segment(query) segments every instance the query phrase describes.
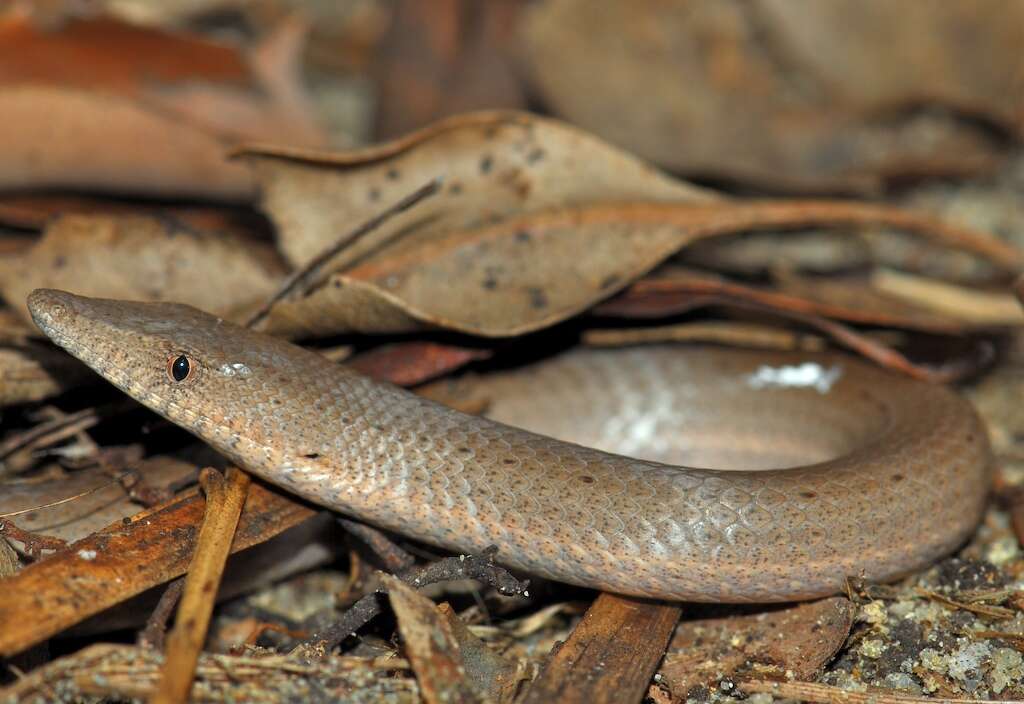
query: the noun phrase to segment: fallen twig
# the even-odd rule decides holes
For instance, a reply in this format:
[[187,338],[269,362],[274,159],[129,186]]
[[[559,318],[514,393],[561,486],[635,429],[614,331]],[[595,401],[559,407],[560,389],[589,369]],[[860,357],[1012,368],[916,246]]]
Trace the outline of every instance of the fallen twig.
[[394,542],[382,531],[366,524],[339,516],[336,521],[347,531],[358,538],[372,550],[374,554],[382,560],[386,569],[392,572],[398,572],[412,567],[415,561],[414,557]]
[[167,625],[171,615],[181,596],[184,586],[184,578],[178,578],[168,583],[156,606],[148,618],[145,626],[139,633],[137,640],[137,645],[162,651],[164,647]]
[[[520,582],[505,570],[494,564],[493,558],[498,548],[491,546],[479,556],[464,555],[442,559],[422,567],[405,570],[396,576],[404,582],[417,588],[438,582],[466,579],[475,579],[496,588],[500,593],[507,595],[529,596],[528,581]],[[354,604],[334,623],[297,647],[291,652],[328,652],[346,638],[382,611],[381,596],[387,592],[381,589],[365,596]]]
[[235,467],[230,467],[225,477],[213,469],[204,469],[199,476],[206,496],[206,507],[200,533],[185,582],[175,627],[168,636],[165,661],[160,682],[151,700],[155,704],[182,704],[188,700],[195,673],[196,665],[205,640],[214,605],[214,600],[247,495],[250,482],[249,476]]

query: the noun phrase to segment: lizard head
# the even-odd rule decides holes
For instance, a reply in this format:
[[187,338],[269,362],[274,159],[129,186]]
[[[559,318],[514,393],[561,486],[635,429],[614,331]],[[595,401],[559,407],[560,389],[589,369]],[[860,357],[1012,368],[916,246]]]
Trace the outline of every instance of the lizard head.
[[84,297],[53,289],[36,289],[28,298],[28,309],[39,328],[56,343],[133,398],[227,453],[240,435],[258,442],[272,418],[299,416],[316,392],[316,379],[323,376],[324,358],[279,339],[257,333],[186,305],[170,303],[147,303]]

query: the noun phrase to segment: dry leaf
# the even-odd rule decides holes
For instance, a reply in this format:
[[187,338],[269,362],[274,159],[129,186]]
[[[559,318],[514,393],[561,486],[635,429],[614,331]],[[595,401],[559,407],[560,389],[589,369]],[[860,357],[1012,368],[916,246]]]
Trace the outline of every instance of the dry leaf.
[[6,87],[30,85],[60,87],[127,98],[173,114],[203,130],[234,139],[281,139],[297,145],[322,146],[326,141],[302,85],[300,60],[309,26],[297,15],[283,18],[259,43],[249,49],[213,42],[200,36],[134,25],[106,16],[71,18],[50,32],[14,13],[0,19],[0,84]]
[[983,2],[895,3],[885,0],[753,0],[751,15],[769,27],[770,41],[818,83],[820,92],[836,101],[863,111],[882,110],[928,102],[979,116],[1024,135],[1024,78],[1020,47],[1024,41],[1024,7],[1016,3]]
[[25,342],[20,344],[0,345],[0,407],[46,399],[82,384],[86,379],[94,379],[95,375],[87,367],[68,355],[50,346]]
[[193,229],[169,219],[140,216],[83,216],[61,217],[52,222],[41,240],[24,255],[0,258],[0,291],[9,304],[30,320],[25,304],[28,293],[36,287],[60,288],[85,295],[134,300],[167,300],[187,303],[216,314],[231,316],[261,303],[275,291],[285,272],[270,245],[229,235]]
[[468,677],[461,646],[456,634],[469,631],[456,631],[451,622],[437,607],[434,603],[397,578],[385,574],[383,581],[388,591],[388,597],[397,619],[399,629],[405,642],[405,650],[415,672],[425,701],[429,704],[440,704],[444,702],[479,702],[484,700],[483,694]]
[[[71,501],[21,514],[10,519],[21,529],[71,542],[82,539],[121,519],[138,513],[143,508],[130,497],[122,485],[111,481],[111,474],[102,467],[84,468],[62,478],[47,481],[29,480],[8,480],[0,484],[0,514],[24,510],[73,497],[78,497]],[[196,476],[196,465],[166,456],[158,456],[140,461],[136,467],[147,486],[156,489],[170,489]],[[100,491],[90,491],[101,486]]]
[[0,19],[0,110],[5,126],[0,142],[5,158],[0,164],[0,188],[58,188],[211,199],[248,200],[253,194],[249,170],[226,159],[226,149],[241,140],[284,140],[292,144],[319,146],[327,143],[301,84],[299,62],[307,27],[297,19],[286,21],[250,52],[186,35],[135,26],[106,17],[70,19],[55,30],[45,31],[15,13]]
[[[524,57],[530,63],[535,86],[555,113],[666,167],[689,174],[753,181],[771,189],[871,191],[891,177],[930,174],[961,175],[991,170],[1004,157],[1002,146],[970,121],[918,110],[923,101],[971,112],[999,102],[998,115],[1021,114],[1020,52],[1023,5],[1001,3],[927,4],[817,0],[771,5],[785,10],[767,12],[765,3],[716,2],[688,3],[553,0],[531,6],[524,23]],[[901,75],[882,102],[854,92],[894,73]],[[910,33],[931,52],[907,55],[906,40]],[[844,53],[841,66],[829,66],[834,47]],[[996,101],[977,102],[978,90],[984,90]],[[927,30],[907,32],[906,27],[928,26]],[[985,36],[983,43],[963,38]],[[943,90],[952,83],[960,91]]]
[[0,112],[5,126],[0,132],[0,189],[59,188],[166,196],[183,196],[240,201],[250,199],[253,193],[252,177],[244,166],[224,159],[228,143],[218,136],[196,128],[172,114],[121,97],[48,86],[21,86],[0,88]]
[[403,332],[434,326],[485,336],[517,335],[556,323],[606,298],[691,242],[710,237],[772,227],[804,227],[814,224],[882,224],[923,235],[984,258],[997,268],[1014,270],[1023,260],[1014,248],[967,229],[947,226],[936,220],[880,205],[821,201],[764,203],[727,200],[717,194],[667,177],[639,161],[586,134],[558,122],[520,113],[494,112],[457,116],[393,142],[353,152],[329,153],[255,146],[242,153],[257,169],[265,209],[278,226],[282,248],[293,263],[302,264],[387,205],[434,178],[445,178],[442,193],[395,217],[336,256],[329,266],[338,272],[302,298],[276,303],[261,329],[290,337],[314,337],[346,332]]
[[985,257],[1007,270],[1019,265],[1022,256],[1012,247],[970,231],[948,227],[932,219],[881,206],[830,201],[750,202],[713,201],[700,204],[641,203],[557,209],[508,218],[493,225],[457,232],[415,244],[412,240],[369,258],[341,274],[335,274],[304,298],[280,301],[272,309],[262,329],[290,337],[311,337],[352,330],[363,332],[401,332],[436,326],[483,336],[514,336],[549,326],[581,312],[617,292],[693,241],[760,227],[797,226],[826,223],[859,224],[875,220],[917,231]]
[[262,194],[261,206],[278,227],[281,249],[294,265],[302,265],[354,227],[433,179],[443,178],[442,191],[411,210],[392,219],[337,260],[337,265],[364,257],[400,232],[402,239],[387,250],[388,256],[456,231],[491,223],[503,218],[553,207],[605,201],[645,200],[701,203],[717,196],[710,192],[669,178],[638,159],[564,123],[518,112],[483,112],[455,116],[391,142],[349,152],[324,152],[271,147],[250,147],[241,154],[255,166]]
[[308,29],[307,24],[298,14],[285,19],[258,45],[248,52],[247,63],[252,72],[251,86],[244,90],[232,89],[200,82],[182,82],[170,85],[151,86],[144,99],[181,116],[186,120],[237,142],[247,140],[279,140],[297,146],[322,147],[327,143],[326,133],[317,122],[313,105],[302,84],[301,57]]

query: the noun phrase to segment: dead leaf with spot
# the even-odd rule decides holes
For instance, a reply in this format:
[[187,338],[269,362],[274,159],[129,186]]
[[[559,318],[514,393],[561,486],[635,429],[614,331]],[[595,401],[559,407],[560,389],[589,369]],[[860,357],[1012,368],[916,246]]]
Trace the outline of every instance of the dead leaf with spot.
[[1024,38],[1024,6],[1013,3],[894,3],[884,0],[849,2],[845,0],[667,3],[657,0],[623,3],[612,0],[555,0],[530,6],[522,23],[523,55],[531,70],[533,84],[552,112],[677,172],[755,183],[772,190],[874,192],[889,179],[927,175],[965,175],[992,171],[1005,156],[1001,142],[973,120],[979,115],[1002,129],[1019,129],[1024,108],[1020,46]]
[[917,232],[984,257],[1005,270],[1014,270],[1023,260],[1015,249],[975,232],[948,226],[933,219],[882,206],[834,201],[749,202],[706,199],[702,193],[700,202],[600,204],[548,209],[505,217],[494,224],[458,229],[454,223],[439,233],[434,223],[443,217],[421,212],[420,228],[410,223],[397,244],[375,252],[342,253],[345,270],[333,274],[303,297],[278,301],[262,325],[263,330],[290,337],[317,337],[342,332],[404,332],[437,326],[486,337],[515,336],[547,327],[585,310],[622,289],[694,241],[757,228],[880,222]]
[[324,145],[326,136],[316,123],[299,79],[298,61],[306,27],[298,20],[287,22],[258,46],[248,51],[190,36],[137,27],[110,18],[72,19],[53,31],[42,30],[14,12],[0,20],[0,113],[5,127],[0,133],[0,189],[56,188],[166,196],[187,196],[208,199],[247,200],[253,196],[251,175],[243,165],[226,160],[226,151],[241,140],[278,139],[297,144]]
[[24,301],[33,288],[48,287],[69,290],[83,295],[134,300],[166,300],[183,302],[225,317],[242,316],[277,290],[285,270],[271,245],[229,234],[198,230],[169,219],[143,216],[78,216],[59,217],[47,227],[44,237],[26,253],[0,258],[0,292],[12,308],[31,321]]
[[454,116],[390,142],[346,153],[251,145],[239,154],[254,166],[261,189],[261,206],[278,228],[281,249],[293,265],[302,265],[354,227],[433,179],[443,178],[442,191],[405,213],[396,216],[333,262],[336,268],[374,257],[384,243],[389,257],[450,234],[546,208],[612,201],[704,202],[717,196],[712,192],[667,177],[640,160],[570,125],[530,114],[513,112],[481,112]]

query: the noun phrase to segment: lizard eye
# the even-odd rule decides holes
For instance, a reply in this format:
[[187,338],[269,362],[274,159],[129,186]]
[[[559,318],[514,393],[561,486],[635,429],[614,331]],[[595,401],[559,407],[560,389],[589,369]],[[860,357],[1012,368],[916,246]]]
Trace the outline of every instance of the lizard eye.
[[168,373],[171,379],[177,382],[181,382],[187,379],[192,373],[192,365],[189,360],[185,355],[179,355],[170,359],[168,363]]

